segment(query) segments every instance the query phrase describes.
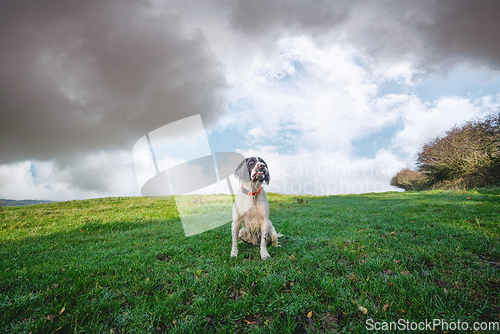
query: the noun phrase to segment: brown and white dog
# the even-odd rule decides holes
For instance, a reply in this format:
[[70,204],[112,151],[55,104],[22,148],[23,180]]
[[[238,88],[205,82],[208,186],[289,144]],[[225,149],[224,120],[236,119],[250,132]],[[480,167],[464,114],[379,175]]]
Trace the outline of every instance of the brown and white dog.
[[[238,254],[238,238],[249,243],[256,245],[260,245],[260,255],[263,260],[270,257],[266,247],[270,243],[279,248],[278,239],[282,234],[277,234],[269,218],[270,207],[265,192],[262,187],[262,183],[269,184],[270,178],[268,167],[264,160],[259,157],[246,158],[240,165],[235,172],[235,177],[242,181],[241,190],[239,191],[233,206],[232,239],[232,244],[231,257],[236,257]],[[244,227],[240,231],[240,224]]]

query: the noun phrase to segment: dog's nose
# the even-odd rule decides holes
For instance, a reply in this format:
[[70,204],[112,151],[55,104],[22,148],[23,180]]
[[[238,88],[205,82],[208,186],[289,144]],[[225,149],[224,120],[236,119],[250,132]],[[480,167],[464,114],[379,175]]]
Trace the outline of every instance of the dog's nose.
[[263,163],[258,163],[257,166],[259,169],[263,169],[265,166],[265,164]]

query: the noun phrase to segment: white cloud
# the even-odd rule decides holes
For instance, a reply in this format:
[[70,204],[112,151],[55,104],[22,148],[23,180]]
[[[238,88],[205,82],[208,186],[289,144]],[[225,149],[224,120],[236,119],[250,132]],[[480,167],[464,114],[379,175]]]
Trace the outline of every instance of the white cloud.
[[82,156],[77,164],[67,165],[60,165],[55,163],[36,160],[0,165],[0,198],[15,199],[39,199],[58,200],[79,199],[110,196],[135,196],[140,195],[132,162],[132,152],[122,152],[109,153],[103,152]]
[[378,98],[378,83],[387,80],[399,80],[406,82],[409,76],[408,67],[397,63],[392,66],[384,65],[387,76],[382,79],[382,71],[372,72],[356,62],[356,56],[352,48],[344,46],[318,48],[306,37],[299,38],[285,38],[280,42],[279,57],[272,58],[273,62],[258,63],[254,61],[252,72],[248,68],[245,76],[231,82],[233,89],[229,98],[233,108],[233,112],[224,117],[219,125],[222,128],[235,126],[246,131],[247,138],[254,144],[266,145],[266,142],[280,141],[279,147],[300,147],[312,150],[340,151],[346,154],[350,152],[352,141],[363,137],[395,123],[404,113],[403,107],[411,97],[391,95]]
[[433,104],[427,103],[423,103],[414,96],[399,97],[400,106],[398,106],[404,123],[404,128],[394,137],[394,147],[400,150],[409,157],[412,158],[424,144],[435,137],[444,135],[446,131],[450,130],[453,126],[462,124],[467,121],[482,117],[494,109],[495,104],[492,98],[483,98],[476,100],[472,100],[459,97],[442,97]]
[[355,159],[348,155],[340,152],[329,153],[322,151],[311,152],[307,151],[302,151],[291,154],[281,154],[272,147],[258,147],[242,153],[246,156],[259,156],[265,160],[270,170],[271,180],[269,186],[265,186],[266,191],[293,194],[329,195],[372,192],[393,191],[398,189],[389,185],[390,180],[397,170],[405,166],[394,154],[385,150],[379,151],[374,159]]
[[338,47],[319,49],[313,45],[311,41],[304,38],[284,38],[280,44],[279,57],[273,58],[273,62],[253,63],[253,71],[236,81],[230,82],[234,88],[230,96],[231,102],[242,110],[229,115],[233,122],[226,122],[226,126],[248,127],[250,123],[249,137],[261,142],[274,139],[283,130],[291,130],[301,133],[300,139],[305,147],[321,145],[326,149],[344,150],[349,148],[350,141],[361,133],[369,122],[371,126],[380,126],[381,120],[371,112],[370,102],[377,92],[375,84],[367,79],[368,74],[353,61],[352,50]]
[[[320,194],[353,193],[394,190],[388,183],[398,169],[413,163],[416,153],[427,140],[442,134],[453,126],[486,114],[494,109],[496,99],[484,97],[478,100],[445,95],[433,103],[423,102],[413,93],[379,95],[379,84],[388,81],[395,81],[410,88],[414,87],[411,67],[406,63],[383,64],[378,68],[372,66],[369,70],[355,61],[355,55],[350,47],[319,48],[306,38],[284,38],[280,44],[279,57],[272,58],[274,62],[254,63],[253,76],[249,72],[242,82],[232,82],[234,93],[232,102],[236,107],[220,127],[235,126],[246,129],[246,135],[252,148],[241,153],[248,156],[257,155],[265,159],[276,171],[271,173],[273,181],[268,190],[289,193],[309,193]],[[352,149],[352,142],[381,131],[384,136],[393,136],[391,146],[379,150],[373,158],[355,158]],[[402,126],[398,132],[383,134],[384,128]],[[325,175],[318,172],[324,167],[330,171]],[[240,101],[245,105],[238,108]]]

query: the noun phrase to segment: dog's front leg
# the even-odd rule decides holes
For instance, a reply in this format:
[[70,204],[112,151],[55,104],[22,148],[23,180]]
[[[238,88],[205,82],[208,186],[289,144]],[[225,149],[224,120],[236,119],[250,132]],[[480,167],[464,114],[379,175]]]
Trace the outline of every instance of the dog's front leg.
[[267,238],[268,232],[267,234],[268,228],[268,221],[267,219],[263,219],[261,225],[261,232],[260,251],[261,259],[264,260],[271,257],[270,256],[268,252],[266,246],[267,244]]
[[240,221],[238,220],[233,220],[232,227],[232,242],[231,257],[237,257],[238,253],[238,237],[240,226]]

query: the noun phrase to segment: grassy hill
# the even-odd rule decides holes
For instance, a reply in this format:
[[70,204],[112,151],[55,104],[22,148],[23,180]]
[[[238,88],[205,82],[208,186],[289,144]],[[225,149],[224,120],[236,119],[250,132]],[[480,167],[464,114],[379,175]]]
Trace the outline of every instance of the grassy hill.
[[246,333],[366,332],[366,321],[381,322],[441,320],[468,322],[470,327],[475,321],[498,322],[500,313],[499,293],[500,289],[500,188],[471,191],[435,191],[319,197],[305,196],[302,204],[293,196],[270,194],[271,219],[277,230],[286,235],[281,240],[282,248],[268,247],[273,260],[261,262],[258,247],[240,243],[238,259],[230,259],[230,224],[186,239],[173,200],[145,198],[111,198],[43,204],[24,207],[4,207],[0,219],[0,332],[5,333],[205,333],[209,332]]
[[30,199],[24,200],[14,200],[4,199],[0,199],[0,207],[15,206],[20,206],[31,205],[49,203],[53,202],[55,201],[45,200],[28,200]]

